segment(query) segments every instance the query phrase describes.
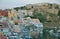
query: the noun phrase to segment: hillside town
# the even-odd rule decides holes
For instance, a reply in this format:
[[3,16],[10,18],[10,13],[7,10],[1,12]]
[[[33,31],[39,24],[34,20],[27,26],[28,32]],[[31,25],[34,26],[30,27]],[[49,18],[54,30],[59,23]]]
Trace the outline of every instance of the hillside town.
[[[32,4],[27,5],[23,7],[17,7],[12,9],[5,9],[5,10],[0,10],[0,39],[60,39],[60,14],[59,13],[60,13],[60,5],[57,5],[57,4],[42,3],[42,4],[33,4],[33,5]],[[59,14],[59,15],[58,14]],[[48,37],[49,36],[49,37]]]
[[0,10],[0,39],[31,39],[32,37],[33,36],[40,33],[41,34],[43,34],[43,24],[38,20],[40,19],[32,19],[29,17],[25,17],[27,18],[23,17],[28,14],[26,13],[25,12],[21,10],[18,12],[16,10],[12,9],[7,11],[3,10]]

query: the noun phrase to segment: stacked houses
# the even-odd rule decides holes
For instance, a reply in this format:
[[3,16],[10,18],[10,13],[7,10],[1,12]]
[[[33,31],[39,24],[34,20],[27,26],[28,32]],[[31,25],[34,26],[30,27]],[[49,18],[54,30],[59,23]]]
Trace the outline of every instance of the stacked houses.
[[[3,11],[5,10],[0,11],[0,38],[3,39],[32,39],[32,36],[35,35],[40,34],[38,33],[43,34],[43,24],[38,20],[40,19],[31,19],[30,17],[24,18],[24,14],[21,16],[22,13],[25,13],[26,16],[26,13],[23,9],[23,12],[19,11],[21,12],[17,12],[17,11],[13,9],[11,10]],[[37,34],[32,34],[35,33]]]

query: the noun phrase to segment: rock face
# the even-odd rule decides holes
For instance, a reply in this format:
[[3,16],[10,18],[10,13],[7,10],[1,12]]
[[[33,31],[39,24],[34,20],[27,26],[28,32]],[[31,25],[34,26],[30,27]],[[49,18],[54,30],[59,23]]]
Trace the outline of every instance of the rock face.
[[[31,16],[32,18],[38,18],[39,20],[41,20],[42,23],[44,24],[44,26],[54,26],[55,27],[55,26],[59,26],[59,23],[60,23],[60,16],[59,16],[60,14],[58,15],[58,13],[60,13],[60,4],[54,4],[54,3],[37,3],[37,4],[29,4],[23,7],[23,11],[26,10],[26,12],[29,15],[26,17]],[[21,11],[22,9],[20,9]],[[33,12],[31,13],[31,12]],[[22,7],[21,8],[22,8]],[[19,9],[19,8],[18,8]],[[41,15],[40,15],[41,14]],[[43,22],[42,21],[43,21]],[[43,23],[44,22],[44,23]]]
[[36,10],[40,12],[45,12],[43,13],[48,12],[53,14],[57,14],[60,8],[60,5],[56,4],[46,3],[43,3],[39,4],[30,4],[25,6],[29,9],[33,9]]
[[[58,14],[60,10],[60,4],[52,4],[52,3],[40,3],[38,4],[38,3],[37,4],[30,4],[25,6],[26,6],[28,9],[35,11],[36,13],[41,13],[43,16],[46,17],[46,20],[45,20],[47,23],[43,23],[44,24],[44,27],[52,26],[55,27],[56,26],[59,27],[59,22],[60,22],[60,20],[59,20],[60,18],[58,18]],[[46,20],[47,20],[47,21]]]

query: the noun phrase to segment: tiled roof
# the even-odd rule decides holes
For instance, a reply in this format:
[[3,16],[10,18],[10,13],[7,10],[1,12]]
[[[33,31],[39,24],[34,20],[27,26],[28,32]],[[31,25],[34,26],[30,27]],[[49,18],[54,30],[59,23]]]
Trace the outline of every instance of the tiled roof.
[[22,24],[22,20],[20,20],[16,21],[20,24]]
[[7,39],[7,37],[5,36],[1,36],[1,39]]
[[39,19],[32,19],[32,21],[36,23],[40,23]]
[[13,28],[14,30],[12,31],[16,32],[20,32],[21,30],[19,26],[13,26]]
[[8,26],[0,26],[0,28],[8,28]]
[[1,26],[0,24],[0,28],[8,28],[8,26],[6,22],[0,22]]

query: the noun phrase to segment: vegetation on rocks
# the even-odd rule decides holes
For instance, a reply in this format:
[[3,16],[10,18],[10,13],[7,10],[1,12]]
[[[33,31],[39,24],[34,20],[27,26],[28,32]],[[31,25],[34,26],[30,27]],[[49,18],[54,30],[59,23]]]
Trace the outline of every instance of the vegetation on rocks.
[[[44,11],[44,10],[46,10],[46,6],[44,8],[41,9],[42,12],[39,11],[40,10],[40,7],[38,7],[39,5],[37,6],[37,8],[34,8],[32,5],[31,8],[27,8],[26,6],[23,6],[23,7],[16,7],[16,8],[14,8],[17,12],[20,8],[21,10],[30,10],[33,9],[34,11],[33,11],[33,16],[29,16],[28,14],[27,16],[24,17],[38,18],[44,24],[44,26],[59,26],[60,23],[60,10],[59,10],[59,5],[56,4],[56,6],[53,6],[54,4],[48,4],[47,7],[50,7],[47,9],[47,11]],[[53,12],[54,10],[58,10],[57,15],[55,11],[55,15],[54,12],[52,13],[50,11],[48,12],[48,10],[50,10],[51,9],[52,10],[53,9]],[[54,9],[53,8],[54,8]],[[38,10],[37,10],[38,9]],[[44,11],[44,12],[43,11]]]

